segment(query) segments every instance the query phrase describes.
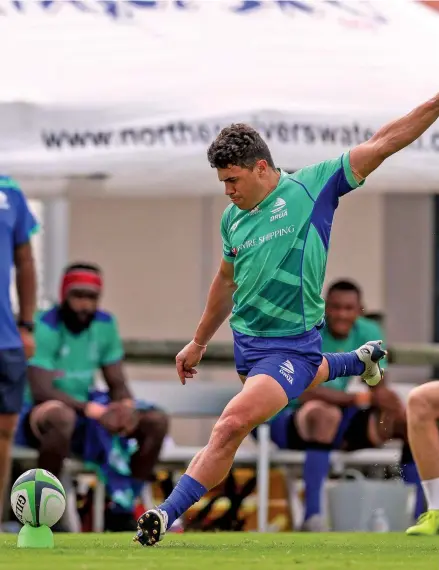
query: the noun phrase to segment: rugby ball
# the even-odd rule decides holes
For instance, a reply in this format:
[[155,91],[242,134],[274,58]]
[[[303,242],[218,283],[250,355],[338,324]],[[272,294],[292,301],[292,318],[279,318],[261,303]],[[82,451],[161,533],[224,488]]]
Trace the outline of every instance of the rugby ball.
[[34,527],[38,527],[44,525],[51,527],[59,521],[64,512],[66,504],[66,498],[64,489],[60,481],[48,471],[39,468],[26,471],[17,479],[12,487],[11,494],[11,505],[14,513],[17,518],[23,525],[28,524]]

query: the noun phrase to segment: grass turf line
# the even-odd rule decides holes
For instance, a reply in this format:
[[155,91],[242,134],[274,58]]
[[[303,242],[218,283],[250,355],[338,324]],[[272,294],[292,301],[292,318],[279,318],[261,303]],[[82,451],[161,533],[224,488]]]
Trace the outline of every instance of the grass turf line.
[[355,533],[306,534],[298,533],[261,534],[251,533],[189,533],[181,535],[170,535],[158,546],[151,548],[143,548],[131,542],[132,534],[55,534],[55,550],[17,549],[15,535],[0,535],[0,567],[11,570],[106,570],[203,570],[214,564],[216,570],[259,570],[293,568],[300,568],[304,570],[339,570],[346,568],[352,570],[434,570],[439,569],[439,537],[425,538],[408,537],[400,533],[381,534]]

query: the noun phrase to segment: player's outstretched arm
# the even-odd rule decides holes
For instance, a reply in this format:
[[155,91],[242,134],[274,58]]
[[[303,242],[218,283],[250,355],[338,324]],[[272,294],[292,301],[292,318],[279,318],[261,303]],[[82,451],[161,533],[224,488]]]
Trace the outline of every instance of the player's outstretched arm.
[[191,378],[197,372],[195,368],[201,359],[206,349],[207,344],[232,311],[233,305],[232,295],[236,288],[234,281],[234,272],[233,263],[227,261],[223,259],[219,269],[211,285],[208,296],[206,306],[192,341],[182,349],[176,357],[176,366],[178,375],[182,384],[185,384],[187,378]]
[[439,93],[437,95],[425,103],[419,106],[407,115],[399,119],[389,123],[378,130],[372,138],[352,149],[350,153],[350,161],[353,172],[358,181],[363,180],[377,168],[381,165],[384,160],[394,154],[406,147],[418,139],[439,117]]

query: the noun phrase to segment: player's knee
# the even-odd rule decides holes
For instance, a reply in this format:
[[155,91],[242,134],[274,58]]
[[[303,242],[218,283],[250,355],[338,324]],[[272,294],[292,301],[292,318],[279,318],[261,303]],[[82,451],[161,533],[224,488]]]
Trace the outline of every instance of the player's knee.
[[230,447],[237,447],[248,434],[250,432],[251,428],[248,421],[241,415],[236,413],[230,413],[219,419],[212,432],[211,442],[218,448],[226,449]]
[[304,432],[307,440],[327,444],[332,442],[334,438],[341,420],[342,413],[340,409],[334,406],[329,405],[322,402],[317,401],[310,402],[303,419],[305,426]]
[[427,421],[438,416],[438,410],[435,411],[428,397],[427,391],[423,389],[425,386],[419,386],[410,393],[407,404],[407,409],[408,417],[410,422],[418,422]]
[[31,426],[36,424],[36,433],[44,436],[50,434],[61,439],[66,439],[70,438],[74,430],[76,419],[76,412],[61,402],[50,401],[38,406],[31,414]]

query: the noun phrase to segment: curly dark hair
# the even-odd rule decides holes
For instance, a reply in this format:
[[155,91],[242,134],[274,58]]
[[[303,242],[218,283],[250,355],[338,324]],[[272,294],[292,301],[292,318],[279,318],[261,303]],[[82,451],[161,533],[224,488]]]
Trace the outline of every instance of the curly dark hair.
[[212,168],[226,168],[231,165],[249,169],[253,168],[258,160],[266,160],[271,169],[275,167],[269,148],[258,132],[250,126],[242,123],[238,123],[222,129],[217,137],[210,146],[207,153],[208,159]]

